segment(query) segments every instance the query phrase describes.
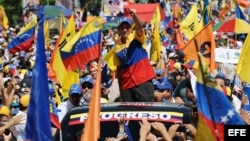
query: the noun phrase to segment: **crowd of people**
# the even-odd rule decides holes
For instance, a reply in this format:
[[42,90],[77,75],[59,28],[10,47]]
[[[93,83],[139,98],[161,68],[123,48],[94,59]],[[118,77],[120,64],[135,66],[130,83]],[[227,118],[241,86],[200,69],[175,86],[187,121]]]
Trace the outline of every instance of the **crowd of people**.
[[[169,104],[174,103],[184,104],[193,109],[197,109],[196,91],[193,87],[190,78],[197,75],[200,62],[197,60],[186,60],[183,52],[176,47],[176,41],[169,29],[173,27],[167,25],[160,33],[161,39],[162,50],[157,61],[151,61],[150,54],[150,47],[154,41],[153,26],[146,23],[142,23],[135,10],[127,9],[132,19],[124,17],[120,20],[117,27],[103,31],[101,48],[102,52],[102,70],[108,70],[102,74],[103,80],[101,86],[101,103],[124,102],[160,102]],[[32,47],[25,51],[21,51],[14,54],[8,53],[7,47],[9,42],[17,35],[21,28],[28,24],[37,15],[32,10],[26,13],[22,26],[21,24],[7,29],[0,28],[0,97],[1,101],[0,112],[0,140],[7,141],[17,140],[18,141],[23,141],[26,122],[27,112],[30,97],[32,78],[32,70],[35,60],[35,55],[34,51],[36,47],[35,41]],[[79,71],[79,82],[71,85],[68,91],[68,97],[63,97],[61,93],[62,87],[58,83],[48,80],[49,90],[52,96],[50,99],[56,106],[59,122],[61,122],[68,111],[76,107],[89,105],[92,95],[98,72],[97,61],[93,60],[87,64],[85,69]],[[184,124],[173,124],[167,129],[162,122],[151,122],[144,119],[140,122],[139,141],[152,140],[162,140],[169,141],[174,139],[178,139],[182,141],[189,140],[194,140],[196,133],[196,123]],[[221,72],[221,63],[217,63],[215,74],[216,83],[220,86],[222,91],[232,104],[245,123],[250,125],[250,115],[246,108],[249,104],[249,100],[245,90],[250,86],[245,82],[239,82],[235,85],[234,80]],[[235,49],[242,49],[246,35],[237,35],[234,33],[224,33],[214,32],[216,44],[216,48]],[[125,118],[118,119],[119,125],[119,131],[116,137],[106,137],[106,141],[126,140],[129,136],[125,132],[124,125],[129,123]],[[52,53],[57,40],[60,36],[59,32],[50,37],[50,46],[46,48],[47,60],[49,65]],[[193,2],[182,4],[182,14],[186,15],[191,8]],[[115,68],[110,68],[105,59],[107,55],[111,56],[112,61],[115,62]],[[233,10],[224,16],[227,18],[235,18],[235,11]],[[220,21],[219,15],[212,15],[212,19],[216,22]],[[60,103],[55,99],[57,91],[62,102]],[[54,135],[57,127],[52,123],[52,134]],[[215,5],[211,8],[219,10],[221,7]],[[185,131],[178,131],[179,127],[185,127]],[[172,16],[168,12],[165,16]],[[76,14],[80,14],[78,10]]]

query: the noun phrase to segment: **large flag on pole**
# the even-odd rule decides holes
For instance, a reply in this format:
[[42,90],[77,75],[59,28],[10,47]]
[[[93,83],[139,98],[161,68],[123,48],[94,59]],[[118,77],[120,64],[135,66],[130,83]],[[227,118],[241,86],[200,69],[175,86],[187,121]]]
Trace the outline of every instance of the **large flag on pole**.
[[101,32],[102,26],[102,18],[98,17],[96,17],[85,25],[74,37],[74,38],[67,43],[64,48],[62,48],[61,56],[64,64],[67,70],[74,70],[85,65],[86,64],[91,60],[99,58],[101,54],[101,38],[102,30]]
[[94,86],[93,94],[92,94],[93,96],[90,102],[89,110],[87,120],[84,127],[84,131],[81,137],[81,141],[97,141],[100,136],[100,119],[99,121],[100,113],[100,105],[101,87],[101,59],[99,59],[98,62],[98,72],[96,82]]
[[[214,55],[215,43],[213,35],[213,30],[212,32],[213,27],[211,22],[205,26],[202,30],[195,35],[195,37],[190,40],[189,41],[182,50],[187,60],[197,60],[198,62],[198,58],[197,54],[199,52],[203,53],[202,54],[205,58],[208,65],[210,65],[210,69],[212,73],[213,72],[215,67]],[[198,52],[197,51],[195,43],[195,39],[197,41],[198,47]]]
[[160,37],[159,24],[161,20],[160,10],[160,6],[157,6],[157,7],[154,13],[153,18],[151,21],[151,25],[154,25],[153,35],[154,39],[153,39],[150,51],[150,60],[153,61],[158,62],[160,58],[160,53],[162,50],[161,40]]
[[198,24],[198,17],[197,8],[197,4],[193,4],[192,8],[191,9],[186,17],[180,24],[180,29],[185,35],[188,39],[189,40],[194,37],[195,33],[196,35],[196,31]]
[[198,113],[197,136],[196,134],[195,140],[200,141],[215,141],[217,140],[224,141],[224,125],[243,125],[244,123],[240,116],[238,114],[235,110],[232,104],[225,95],[221,88],[218,84],[216,84],[215,78],[211,76],[208,65],[205,62],[203,55],[200,54],[202,53],[198,53],[200,60],[200,66],[198,70],[197,76],[196,91],[197,95]]
[[52,58],[51,59],[50,64],[52,68],[52,72],[53,70],[57,81],[59,82],[62,87],[62,94],[64,99],[68,98],[68,92],[70,88],[71,84],[78,83],[79,81],[79,74],[78,70],[67,71],[64,65],[62,60],[61,53],[62,48],[64,48],[68,41],[69,42],[75,35],[75,29],[74,18],[72,15],[71,17],[67,25],[67,26],[60,37],[59,38],[58,42],[57,42],[54,50],[52,54]]
[[39,25],[37,43],[35,64],[33,68],[32,75],[32,80],[31,95],[29,107],[28,106],[27,121],[25,131],[25,138],[30,141],[52,141],[51,125],[50,118],[49,100],[48,81],[46,62],[45,48],[44,29],[44,23],[40,21]]
[[250,60],[249,62],[250,54],[250,32],[248,32],[248,34],[243,46],[243,48],[241,52],[241,53],[237,66],[237,74],[239,74],[240,79],[243,81],[245,81],[250,84],[250,74],[249,76],[250,68]]
[[14,39],[13,38],[9,44],[8,44],[7,48],[10,53],[14,53],[18,52],[22,50],[28,50],[32,45],[35,38],[35,30],[37,22],[37,20],[35,17],[33,20],[22,29],[21,30]]

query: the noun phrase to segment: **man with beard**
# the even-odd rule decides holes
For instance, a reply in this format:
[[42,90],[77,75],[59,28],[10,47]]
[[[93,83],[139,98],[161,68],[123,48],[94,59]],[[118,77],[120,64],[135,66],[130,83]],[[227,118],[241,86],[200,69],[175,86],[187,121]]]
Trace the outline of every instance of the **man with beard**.
[[80,79],[80,83],[82,87],[83,97],[81,98],[80,105],[89,105],[92,95],[93,85],[94,85],[94,81],[92,77],[88,75],[86,75],[86,76]]

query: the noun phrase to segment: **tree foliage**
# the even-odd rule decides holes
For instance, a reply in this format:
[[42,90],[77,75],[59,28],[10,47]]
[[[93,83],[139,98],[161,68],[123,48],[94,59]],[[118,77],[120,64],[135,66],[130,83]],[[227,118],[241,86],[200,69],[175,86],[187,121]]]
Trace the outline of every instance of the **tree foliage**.
[[[1,5],[5,8],[5,12],[8,17],[10,26],[12,26],[16,24],[21,22],[21,20],[23,13],[23,3],[22,5],[23,0],[0,0],[0,5]],[[45,5],[49,3],[51,5],[55,5],[55,0],[40,0],[40,4],[43,5]]]

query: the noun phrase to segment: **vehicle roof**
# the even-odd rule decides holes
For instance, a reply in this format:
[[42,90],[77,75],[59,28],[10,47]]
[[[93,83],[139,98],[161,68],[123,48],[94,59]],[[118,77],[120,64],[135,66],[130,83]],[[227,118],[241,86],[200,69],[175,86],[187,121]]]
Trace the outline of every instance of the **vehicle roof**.
[[[100,117],[101,125],[100,138],[105,139],[105,137],[116,137],[119,130],[118,122],[117,119],[123,116],[129,120],[129,128],[131,133],[134,140],[138,140],[138,137],[140,126],[138,122],[143,118],[145,118],[149,121],[159,121],[164,123],[167,128],[172,124],[178,122],[186,124],[191,122],[191,109],[183,104],[165,104],[161,102],[157,102],[146,103],[136,102],[132,103],[128,102],[123,102],[119,103],[115,103],[105,104],[101,105],[101,110]],[[77,107],[73,109],[69,112],[67,114],[64,118],[61,124],[62,126],[62,135],[63,141],[75,141],[77,136],[81,135],[82,130],[87,117],[88,110],[89,106],[84,106],[82,107]],[[57,137],[53,140],[57,140],[58,134],[57,132]]]

